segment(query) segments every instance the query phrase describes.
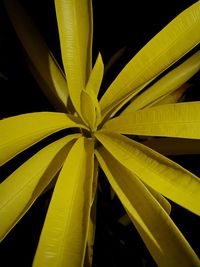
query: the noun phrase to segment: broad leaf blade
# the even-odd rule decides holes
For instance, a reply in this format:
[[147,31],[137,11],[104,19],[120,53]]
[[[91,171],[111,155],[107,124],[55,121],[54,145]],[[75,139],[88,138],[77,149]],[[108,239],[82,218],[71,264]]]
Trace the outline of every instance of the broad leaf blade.
[[73,104],[77,112],[81,115],[80,98],[81,90],[85,88],[87,82],[91,71],[92,65],[92,25],[92,9],[90,0],[55,0],[56,13],[58,25],[60,40],[61,50],[63,63],[67,79],[69,89],[69,93]]
[[33,266],[49,267],[54,266],[64,267],[68,266],[73,267],[83,266],[86,246],[87,231],[89,222],[92,192],[93,172],[94,153],[93,145],[93,141],[85,138],[80,138],[74,145],[68,155],[57,181],[50,204],[47,214],[34,261]]
[[183,138],[200,139],[200,100],[195,102],[189,102],[170,104],[163,105],[127,113],[123,114],[116,118],[112,119],[105,124],[103,128],[112,131],[119,133],[136,135],[155,136],[178,137]]
[[111,154],[124,166],[131,171],[137,176],[146,184],[166,197],[187,209],[200,216],[200,179],[176,163],[168,159],[160,154],[141,144],[121,135],[104,131],[96,132],[96,137]]
[[65,146],[74,139],[79,137],[81,135],[70,135],[72,136],[65,137],[49,145],[41,150],[22,165],[5,180],[0,184],[0,240],[2,240],[5,236],[15,225],[31,206],[37,198],[44,190],[54,177],[61,167],[66,157],[71,145]]
[[198,266],[199,262],[198,258],[183,236],[168,215],[151,194],[140,180],[131,172],[124,167],[115,159],[102,147],[97,149],[96,154],[98,160],[110,183],[127,211],[132,221],[136,227],[157,264],[162,267],[179,267]]
[[50,100],[55,106],[58,110],[62,111],[66,110],[68,95],[68,90],[67,83],[65,79],[64,75],[58,64],[52,54],[49,50],[41,35],[36,28],[30,18],[26,13],[23,7],[19,3],[18,1],[12,0],[5,0],[4,3],[6,7],[9,16],[17,34],[23,46],[30,61],[31,66],[34,76],[37,76],[37,80],[41,88]]
[[133,96],[141,90],[141,86],[156,77],[183,56],[200,42],[200,30],[199,32],[200,24],[200,2],[198,1],[184,11],[172,21],[138,52],[119,74],[103,96],[100,102],[103,118],[108,114],[116,109],[119,103],[120,103],[131,95]]
[[0,166],[21,152],[35,143],[48,136],[60,130],[68,128],[77,127],[85,127],[78,123],[76,119],[72,116],[63,113],[49,112],[40,112],[34,113],[20,115],[4,119],[0,121]]

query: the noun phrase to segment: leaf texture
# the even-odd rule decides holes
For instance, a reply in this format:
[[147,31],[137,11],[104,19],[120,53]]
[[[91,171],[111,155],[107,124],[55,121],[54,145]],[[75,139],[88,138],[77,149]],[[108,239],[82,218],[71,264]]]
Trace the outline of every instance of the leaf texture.
[[163,105],[137,111],[133,112],[129,112],[121,115],[107,122],[102,128],[115,132],[124,134],[128,134],[150,136],[155,136],[176,137],[183,138],[200,139],[200,101],[193,102],[189,102],[170,104]]
[[171,205],[168,200],[164,197],[158,192],[152,188],[145,184],[146,187],[150,192],[153,196],[159,203],[165,211],[169,214],[171,213]]
[[71,146],[69,143],[81,135],[72,135],[63,138],[49,145],[41,150],[23,164],[5,180],[0,184],[0,240],[2,240],[21,218],[31,206],[37,198],[44,190],[54,177],[61,167],[64,161]]
[[200,70],[200,51],[196,53],[183,63],[179,66],[171,71],[141,94],[137,97],[132,102],[124,111],[125,112],[135,111],[144,108],[153,102],[154,102],[160,98],[173,92],[177,89],[193,76],[196,73]]
[[64,67],[67,78],[69,94],[73,104],[78,114],[81,116],[80,98],[81,90],[84,89],[89,78],[92,66],[92,23],[92,9],[90,0],[55,0],[56,15],[57,19],[60,41],[62,57]]
[[97,119],[96,115],[96,111],[94,99],[92,97],[90,93],[85,90],[82,90],[81,93],[81,111],[82,117],[85,122],[89,127],[92,131],[93,130],[95,129],[96,119]]
[[49,112],[35,112],[37,113],[32,113],[20,115],[4,119],[0,121],[0,166],[27,148],[51,134],[63,129],[75,127],[85,127],[79,123],[75,117],[63,113]]
[[48,266],[71,267],[79,267],[83,266],[86,247],[87,235],[90,213],[92,192],[94,155],[93,140],[83,138],[79,138],[70,151],[59,176],[56,184],[50,204],[40,238],[33,265],[33,267],[39,266],[42,267]]
[[94,164],[93,183],[93,187],[92,192],[90,216],[89,220],[89,224],[87,234],[87,243],[85,257],[84,267],[92,267],[93,257],[93,249],[95,240],[96,222],[96,216],[97,198],[97,193],[98,173],[98,163],[96,159],[95,158]]
[[179,59],[194,47],[200,42],[200,19],[199,15],[200,9],[200,2],[198,1],[185,10],[174,19],[143,47],[124,68],[109,87],[101,99],[100,104],[102,112],[102,119],[108,114],[114,111],[122,101],[129,100],[130,95],[134,96],[142,89],[142,85],[155,78],[171,65],[175,63]]
[[200,179],[176,163],[168,159],[160,154],[141,144],[121,135],[105,131],[96,132],[96,137],[102,144],[112,155],[115,158],[125,167],[131,171],[137,176],[146,184],[166,197],[185,208],[198,215],[200,215]]
[[104,65],[102,59],[100,52],[97,58],[95,63],[94,68],[93,68],[91,73],[85,90],[89,92],[95,96],[97,98],[100,88],[103,77],[104,71]]
[[110,183],[127,211],[131,219],[156,262],[159,267],[179,267],[198,266],[199,262],[198,258],[183,236],[168,215],[146,188],[143,183],[139,180],[135,174],[124,167],[114,158],[109,154],[105,148],[101,147],[97,149],[96,154],[98,160]]
[[146,108],[151,107],[162,105],[169,104],[171,104],[179,102],[183,102],[184,98],[184,94],[191,86],[191,84],[187,83],[185,83],[177,89],[176,90],[169,94],[167,94],[160,98],[150,104],[146,106]]

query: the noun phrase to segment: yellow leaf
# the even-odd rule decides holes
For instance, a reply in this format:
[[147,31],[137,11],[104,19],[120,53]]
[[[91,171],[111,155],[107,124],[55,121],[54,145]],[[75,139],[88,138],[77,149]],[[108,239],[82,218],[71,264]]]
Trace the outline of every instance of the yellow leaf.
[[198,1],[184,11],[173,20],[164,28],[148,43],[140,50],[124,68],[116,78],[101,99],[100,104],[103,119],[108,114],[114,111],[122,101],[127,99],[131,95],[133,96],[141,90],[141,86],[150,80],[155,78],[171,65],[175,63],[179,59],[194,47],[200,42],[200,15],[199,17],[200,9],[200,1]]
[[149,136],[158,136],[175,137],[196,139],[200,139],[200,100],[195,102],[189,102],[170,104],[163,105],[136,111],[134,112],[128,112],[108,121],[102,128],[111,131],[111,130],[118,133]]
[[85,90],[83,89],[81,92],[81,114],[83,119],[93,132],[95,129],[96,131],[97,125],[101,120],[101,113],[99,104],[97,98],[103,76],[103,68],[104,68],[102,60],[100,53],[96,61],[94,68],[93,68],[87,84]]
[[165,211],[169,214],[171,213],[171,206],[170,204],[165,197],[164,197],[158,192],[152,188],[150,187],[146,184],[145,185],[146,187],[153,196],[159,203]]
[[91,205],[93,205],[93,201],[94,202],[97,191],[98,181],[98,172],[99,174],[98,166],[99,168],[97,160],[95,158],[94,162],[94,166],[93,181],[92,192]]
[[93,68],[91,73],[85,90],[92,94],[97,98],[100,88],[103,77],[104,71],[104,65],[102,59],[100,52],[95,63],[94,68]]
[[149,250],[154,259],[159,267],[179,267],[198,266],[200,263],[197,256],[192,249],[176,226],[164,210],[150,193],[143,183],[139,180],[135,174],[124,167],[101,146],[97,150],[95,153],[99,162],[109,181],[129,215],[131,219]]
[[[113,117],[126,103],[132,100],[133,96],[131,93],[127,98],[121,100],[118,104],[115,109],[110,111],[106,114],[105,113],[102,117],[101,115],[101,122],[100,120],[99,125],[103,125],[108,119]],[[149,80],[148,82],[142,85],[138,88],[139,91],[143,90],[151,81],[152,83],[152,80]],[[100,107],[101,109],[101,106]]]
[[84,267],[90,267],[92,266],[93,254],[93,250],[95,239],[96,221],[96,214],[97,196],[97,192],[96,194],[98,179],[98,163],[96,159],[95,158],[94,165],[93,184],[91,203],[91,207],[90,214],[88,230],[87,235],[87,242],[85,258]]
[[133,100],[131,104],[123,111],[125,112],[130,112],[138,110],[144,108],[162,97],[169,94],[173,92],[177,89],[193,76],[196,73],[200,70],[200,51],[196,53],[183,63],[179,66],[168,73],[154,84],[137,97]]
[[[164,197],[159,193],[152,188],[150,187],[146,184],[145,185],[145,186],[153,196],[159,203],[165,211],[169,214],[171,213],[171,206],[170,204],[165,197]],[[119,221],[121,223],[124,225],[127,225],[130,221],[130,219],[126,213],[125,215],[120,218]]]
[[91,207],[89,222],[88,230],[87,235],[87,243],[85,257],[84,267],[92,267],[93,257],[93,251],[95,239],[96,223],[96,210],[97,200],[97,196],[95,195],[94,201]]
[[68,152],[72,145],[71,141],[76,138],[80,137],[80,135],[70,135],[59,140],[49,145],[41,150],[22,165],[6,179],[0,184],[0,240],[2,240],[28,210],[37,198],[43,191],[51,181],[62,166],[63,162],[66,157]]
[[53,266],[66,267],[79,267],[83,266],[86,247],[87,233],[88,229],[92,194],[93,172],[94,155],[93,140],[80,137],[74,145],[68,155],[57,181],[49,207],[40,238],[39,243],[34,260],[33,267],[49,267]]
[[68,128],[79,127],[86,128],[79,123],[75,117],[63,113],[49,112],[39,112],[37,113],[33,113],[20,115],[0,120],[0,166],[27,148],[44,138],[60,130]]
[[149,105],[146,106],[146,108],[156,106],[162,105],[175,103],[179,102],[183,102],[184,94],[191,86],[191,84],[187,83],[185,83],[176,90],[171,93],[164,96],[155,101]]
[[112,155],[114,157],[124,166],[131,171],[137,176],[146,184],[166,197],[187,209],[200,216],[200,179],[176,163],[168,159],[157,152],[139,143],[121,135],[104,131],[98,131],[95,136]]
[[80,98],[81,90],[85,88],[87,82],[91,71],[92,65],[92,13],[91,0],[55,0],[56,14],[60,39],[61,50],[63,63],[66,75],[67,75],[68,88],[70,97],[75,108],[79,115],[81,115]]
[[49,50],[41,35],[36,28],[30,18],[26,13],[23,7],[19,3],[19,1],[11,0],[4,0],[5,6],[14,28],[23,46],[30,61],[32,71],[42,89],[47,96],[58,111],[62,111],[66,110],[68,95],[68,90],[67,83],[65,79],[64,75],[58,64],[52,54]]
[[82,90],[81,93],[81,111],[82,117],[85,122],[93,132],[94,128],[95,130],[96,118],[96,113],[95,104],[92,97],[91,96],[88,91]]

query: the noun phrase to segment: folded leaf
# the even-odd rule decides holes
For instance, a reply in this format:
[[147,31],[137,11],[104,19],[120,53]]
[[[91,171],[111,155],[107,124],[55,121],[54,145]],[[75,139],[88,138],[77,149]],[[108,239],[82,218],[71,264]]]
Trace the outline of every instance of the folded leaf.
[[131,219],[156,262],[159,267],[179,267],[198,266],[200,262],[192,249],[176,226],[164,210],[150,193],[141,181],[134,174],[124,167],[115,159],[102,147],[97,149],[96,154],[98,160],[110,183],[127,211]]
[[102,59],[100,52],[97,58],[95,63],[94,68],[93,68],[91,73],[85,90],[89,92],[95,96],[97,98],[100,88],[103,77],[104,71],[104,65]]
[[111,130],[118,133],[138,135],[151,136],[158,136],[175,137],[196,139],[200,139],[200,100],[195,102],[189,102],[170,104],[163,105],[136,111],[134,112],[128,112],[108,121],[103,127],[103,129]]
[[[152,188],[145,184],[145,186],[153,196],[159,203],[165,211],[169,214],[170,214],[171,210],[171,206],[170,204],[165,197],[164,197],[159,193]],[[126,226],[126,225],[130,224],[131,221],[129,217],[126,212],[126,214],[125,214],[117,221],[120,223]]]
[[27,148],[44,138],[60,130],[73,127],[79,127],[86,128],[79,123],[75,117],[63,113],[49,112],[39,112],[37,113],[33,113],[20,115],[0,120],[0,166]]
[[23,7],[19,3],[19,1],[11,0],[5,0],[4,3],[9,16],[17,34],[27,54],[32,66],[31,70],[32,70],[35,77],[37,72],[37,77],[40,77],[40,79],[36,78],[41,88],[50,100],[60,112],[66,110],[68,94],[68,90],[67,83],[65,79],[64,75],[58,64],[52,54],[49,50],[46,44],[41,35],[36,28],[30,18],[26,13]]
[[183,63],[179,66],[171,71],[159,80],[145,91],[136,98],[132,102],[124,111],[125,112],[135,111],[143,108],[162,97],[173,92],[182,85],[188,80],[196,73],[200,70],[200,51],[196,53]]
[[80,98],[81,90],[85,88],[87,82],[91,71],[92,65],[92,13],[91,0],[55,0],[56,14],[60,39],[61,51],[64,68],[67,76],[68,88],[70,97],[75,108],[77,112],[81,115]]
[[96,61],[94,68],[93,68],[87,84],[85,90],[81,90],[81,114],[83,119],[90,128],[92,131],[96,130],[98,124],[101,120],[101,113],[99,103],[97,99],[98,94],[101,84],[103,76],[103,72],[104,68],[103,63],[101,56],[101,54],[100,53]]
[[200,179],[176,163],[168,159],[157,152],[139,143],[121,135],[104,131],[96,132],[96,137],[111,154],[124,166],[131,171],[137,176],[146,184],[166,197],[187,209],[196,214],[200,215]]
[[79,138],[70,151],[58,178],[53,194],[42,231],[34,260],[33,267],[39,266],[42,267],[48,266],[71,267],[79,267],[83,266],[86,247],[87,233],[88,229],[92,194],[93,172],[94,153],[93,144],[93,140],[84,138]]
[[70,135],[59,140],[49,145],[41,150],[22,165],[5,180],[0,184],[0,240],[2,240],[15,225],[19,220],[27,211],[44,190],[54,177],[61,167],[66,157],[68,152],[72,145],[70,142],[76,138],[80,137],[80,135]]
[[146,83],[160,74],[166,69],[194,47],[200,42],[200,18],[199,14],[200,10],[200,2],[198,1],[184,11],[173,20],[164,28],[148,43],[140,50],[124,68],[116,78],[101,99],[100,104],[102,112],[102,118],[104,118],[108,113],[113,112],[117,105],[127,98],[127,102],[130,94],[133,96],[141,90],[140,86]]
[[168,138],[155,138],[141,142],[145,145],[153,149],[162,154],[167,155],[179,155],[200,154],[200,140],[192,139],[169,138]]
[[95,129],[96,119],[96,113],[95,102],[94,102],[92,97],[90,93],[85,90],[82,90],[81,93],[81,111],[82,117],[85,122],[89,127],[92,131],[93,130]]
[[[125,104],[132,100],[133,96],[130,92],[130,95],[126,98],[121,100],[116,107],[117,108],[115,108],[106,114],[105,113],[102,117],[101,115],[101,122],[100,120],[99,124],[103,125],[105,121],[106,122],[110,118],[114,117],[114,115],[122,109]],[[150,80],[146,83],[141,85],[138,89],[139,91],[143,90],[146,86],[152,82],[152,80]],[[101,106],[100,107],[101,109]]]
[[165,197],[164,197],[158,192],[152,188],[150,187],[146,184],[145,185],[145,186],[153,196],[159,203],[165,211],[169,214],[171,213],[171,206],[170,204]]

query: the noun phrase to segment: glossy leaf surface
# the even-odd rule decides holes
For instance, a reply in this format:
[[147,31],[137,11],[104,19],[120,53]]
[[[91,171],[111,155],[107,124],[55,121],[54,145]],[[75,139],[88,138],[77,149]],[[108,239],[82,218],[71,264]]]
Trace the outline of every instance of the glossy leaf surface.
[[176,163],[168,159],[160,154],[141,144],[121,135],[103,131],[96,133],[96,137],[111,154],[115,158],[125,167],[131,171],[137,176],[146,184],[163,195],[168,198],[198,215],[200,215],[200,179]]
[[66,147],[67,144],[73,140],[79,137],[81,135],[72,135],[63,138],[49,145],[41,150],[32,157],[22,165],[8,177],[0,184],[0,240],[2,240],[5,236],[14,226],[19,220],[27,211],[44,190],[54,177],[61,167],[64,161],[71,146],[69,145]]
[[194,47],[200,42],[200,19],[199,15],[200,9],[200,3],[198,0],[197,2],[185,10],[174,19],[143,47],[124,68],[109,87],[103,96],[100,102],[103,118],[108,114],[113,112],[122,101],[129,98],[130,95],[134,96],[136,94],[142,89],[142,85],[155,78],[171,65],[175,63],[180,58]]
[[158,136],[175,137],[196,139],[200,139],[200,100],[195,102],[189,102],[170,104],[163,105],[137,111],[133,112],[128,112],[123,114],[116,118],[112,119],[105,124],[103,128],[114,132],[126,134],[140,135],[151,136]]
[[64,67],[67,78],[69,93],[72,102],[77,112],[81,117],[80,98],[81,90],[84,89],[89,78],[92,66],[92,27],[92,9],[90,0],[55,0],[56,14],[59,32],[62,57]]
[[78,123],[76,118],[72,116],[63,113],[49,112],[41,112],[39,113],[32,113],[20,115],[4,119],[0,121],[0,165],[2,165],[16,155],[37,142],[53,133],[57,132],[63,129],[75,127],[85,127]]
[[131,219],[156,262],[158,266],[165,267],[171,266],[172,267],[186,267],[194,265],[198,266],[199,262],[198,258],[173,222],[164,210],[150,193],[141,181],[134,174],[124,167],[115,159],[102,147],[96,151],[96,153],[98,160],[109,181],[128,213]]
[[83,266],[86,247],[88,229],[91,204],[93,176],[93,164],[94,160],[93,153],[93,141],[85,138],[80,138],[74,145],[68,155],[57,181],[50,204],[40,238],[40,239],[33,265],[34,267],[38,266],[45,267],[55,266],[64,267],[74,267]]
[[137,110],[144,108],[153,102],[162,97],[173,92],[177,89],[193,76],[196,73],[200,70],[200,51],[199,51],[179,66],[173,70],[171,71],[149,88],[141,94],[134,100],[132,102],[125,110],[124,112],[136,111]]

